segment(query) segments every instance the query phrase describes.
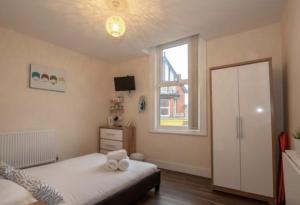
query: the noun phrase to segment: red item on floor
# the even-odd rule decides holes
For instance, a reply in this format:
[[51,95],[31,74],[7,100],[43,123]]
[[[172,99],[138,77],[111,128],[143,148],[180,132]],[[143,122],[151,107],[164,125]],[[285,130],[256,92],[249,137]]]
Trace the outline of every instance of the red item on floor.
[[282,156],[282,152],[283,152],[287,149],[288,143],[288,136],[286,133],[282,132],[279,137],[280,155],[279,165],[278,188],[278,194],[277,205],[281,205],[285,204],[285,198],[284,181],[283,167]]

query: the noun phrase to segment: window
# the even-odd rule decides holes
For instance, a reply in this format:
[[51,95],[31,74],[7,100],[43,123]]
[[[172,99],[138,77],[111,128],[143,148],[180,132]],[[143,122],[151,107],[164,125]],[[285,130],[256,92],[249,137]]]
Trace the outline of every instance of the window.
[[156,56],[157,62],[155,68],[156,72],[155,79],[155,98],[154,131],[173,132],[177,133],[200,134],[201,129],[205,122],[205,118],[200,120],[201,113],[200,112],[205,104],[200,103],[205,100],[205,92],[203,92],[203,97],[200,98],[201,92],[200,93],[201,87],[199,86],[201,83],[205,84],[206,77],[200,80],[199,70],[200,71],[198,62],[199,58],[198,47],[198,36],[197,36],[160,46],[156,50]]
[[167,99],[161,99],[160,102],[160,116],[169,117],[170,115],[170,101]]

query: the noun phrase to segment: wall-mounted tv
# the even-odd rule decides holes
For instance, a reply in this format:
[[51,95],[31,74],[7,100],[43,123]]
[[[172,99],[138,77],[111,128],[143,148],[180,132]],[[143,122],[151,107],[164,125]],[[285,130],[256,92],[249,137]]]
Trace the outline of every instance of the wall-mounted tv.
[[134,76],[126,76],[122,77],[114,77],[115,92],[116,91],[130,91],[135,90],[135,81]]

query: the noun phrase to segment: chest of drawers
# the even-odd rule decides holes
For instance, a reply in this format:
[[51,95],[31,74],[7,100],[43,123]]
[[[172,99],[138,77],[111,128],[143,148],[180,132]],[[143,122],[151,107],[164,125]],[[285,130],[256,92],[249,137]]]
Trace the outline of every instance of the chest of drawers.
[[128,154],[134,153],[136,144],[135,137],[135,127],[130,126],[132,127],[100,127],[99,148],[100,153],[106,154],[107,152],[112,151],[123,149],[125,149],[126,150]]

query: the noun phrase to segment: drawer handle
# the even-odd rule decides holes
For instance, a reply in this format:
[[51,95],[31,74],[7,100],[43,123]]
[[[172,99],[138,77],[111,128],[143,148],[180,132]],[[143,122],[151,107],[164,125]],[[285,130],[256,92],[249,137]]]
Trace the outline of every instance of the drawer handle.
[[116,134],[112,133],[105,133],[108,135],[112,135],[112,136]]
[[113,148],[117,147],[114,145],[106,144],[104,146]]

